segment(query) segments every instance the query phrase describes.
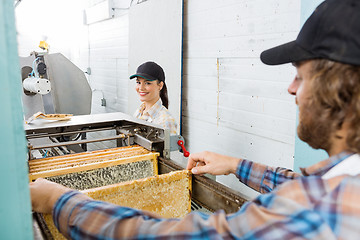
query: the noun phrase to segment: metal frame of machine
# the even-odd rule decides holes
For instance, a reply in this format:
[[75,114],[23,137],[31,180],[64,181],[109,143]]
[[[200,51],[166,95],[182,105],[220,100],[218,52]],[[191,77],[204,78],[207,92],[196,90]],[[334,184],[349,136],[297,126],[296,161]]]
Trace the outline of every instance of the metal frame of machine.
[[[29,161],[35,158],[42,158],[45,151],[50,149],[59,155],[67,154],[71,152],[76,152],[87,151],[87,144],[95,142],[112,140],[116,142],[117,147],[136,144],[140,145],[149,150],[159,152],[158,166],[159,174],[163,174],[171,171],[183,169],[176,162],[170,159],[170,152],[182,149],[177,144],[178,140],[183,140],[182,136],[170,136],[169,131],[158,126],[138,119],[133,118],[123,113],[109,113],[101,114],[73,116],[69,121],[51,121],[44,119],[37,119],[25,125],[26,137],[28,141]],[[204,176],[193,176],[192,197],[192,210],[204,210],[213,212],[222,209],[227,213],[232,213],[237,211],[241,206],[247,200],[245,196],[211,179]],[[35,214],[34,229],[36,235],[38,239],[51,239],[51,237],[46,229],[46,225],[41,221],[41,217]],[[89,138],[87,133],[106,131],[114,131],[113,136],[109,136],[97,138]]]
[[[28,141],[29,159],[38,158],[39,154],[33,151],[38,151],[42,149],[48,149],[59,148],[64,152],[59,154],[66,154],[71,149],[76,152],[87,151],[87,143],[116,140],[116,147],[128,145],[138,144],[149,150],[159,152],[166,155],[170,152],[169,139],[169,132],[156,126],[134,118],[122,113],[108,113],[106,114],[99,114],[74,116],[68,121],[50,121],[43,119],[37,119],[30,123],[25,125],[26,137]],[[87,133],[107,131],[114,130],[114,135],[100,138],[88,138]],[[71,136],[76,136],[72,141]]]

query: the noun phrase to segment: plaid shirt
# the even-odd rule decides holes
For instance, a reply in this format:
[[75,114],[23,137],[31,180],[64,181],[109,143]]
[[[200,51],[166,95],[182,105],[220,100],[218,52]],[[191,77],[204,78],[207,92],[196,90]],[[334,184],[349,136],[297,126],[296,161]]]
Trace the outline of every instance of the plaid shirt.
[[177,132],[177,125],[175,119],[173,118],[168,110],[162,104],[161,98],[159,98],[159,99],[149,110],[145,111],[145,105],[143,102],[134,114],[134,117],[150,122],[157,124],[165,128],[170,130],[170,134],[176,134]]
[[244,160],[240,162],[237,171],[237,175],[240,181],[265,194],[260,195],[252,201],[245,203],[237,213],[226,215],[223,210],[209,215],[198,212],[192,212],[181,219],[162,219],[151,213],[92,200],[77,191],[67,192],[59,198],[53,210],[54,223],[62,233],[75,239],[201,239],[320,239],[328,240],[335,239],[360,239],[360,175],[352,176],[344,175],[325,180],[321,176],[334,166],[353,154],[345,152],[303,170],[303,176],[283,168],[274,168]]

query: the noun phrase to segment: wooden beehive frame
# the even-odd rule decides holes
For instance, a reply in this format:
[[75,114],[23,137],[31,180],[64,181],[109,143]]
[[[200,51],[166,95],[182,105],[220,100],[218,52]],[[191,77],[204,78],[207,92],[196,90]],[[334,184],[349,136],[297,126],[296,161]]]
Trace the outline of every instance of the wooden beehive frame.
[[38,178],[51,177],[66,174],[79,172],[96,169],[108,167],[140,161],[148,160],[152,161],[154,172],[154,176],[158,174],[157,158],[159,153],[149,151],[139,146],[132,146],[128,147],[124,147],[88,152],[67,155],[33,160],[29,161],[29,180],[32,181]]

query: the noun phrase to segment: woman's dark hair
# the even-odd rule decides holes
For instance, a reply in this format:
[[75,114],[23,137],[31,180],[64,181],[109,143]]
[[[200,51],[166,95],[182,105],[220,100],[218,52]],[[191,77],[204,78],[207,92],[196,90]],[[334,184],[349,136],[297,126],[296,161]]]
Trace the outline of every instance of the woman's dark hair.
[[[169,103],[167,89],[165,82],[163,82],[163,86],[161,90],[160,91],[160,97],[162,101],[163,106],[168,109],[168,105]],[[160,81],[159,82],[160,84]]]

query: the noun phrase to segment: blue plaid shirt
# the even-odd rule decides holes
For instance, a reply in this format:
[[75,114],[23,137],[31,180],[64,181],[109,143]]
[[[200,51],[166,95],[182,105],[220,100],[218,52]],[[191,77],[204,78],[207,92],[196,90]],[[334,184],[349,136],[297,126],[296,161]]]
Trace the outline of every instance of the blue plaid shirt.
[[240,161],[237,171],[237,176],[239,180],[258,191],[263,193],[253,200],[244,204],[238,212],[226,215],[224,211],[219,211],[210,215],[197,212],[192,212],[181,219],[162,219],[155,214],[151,213],[92,200],[79,192],[75,191],[67,192],[59,198],[53,210],[53,218],[55,224],[63,234],[74,239],[234,239],[322,239],[326,240],[335,239],[360,239],[360,175],[353,176],[343,175],[324,180],[321,176],[331,168],[351,155],[351,153],[342,153],[303,170],[302,175],[283,168],[273,168],[246,160]]

